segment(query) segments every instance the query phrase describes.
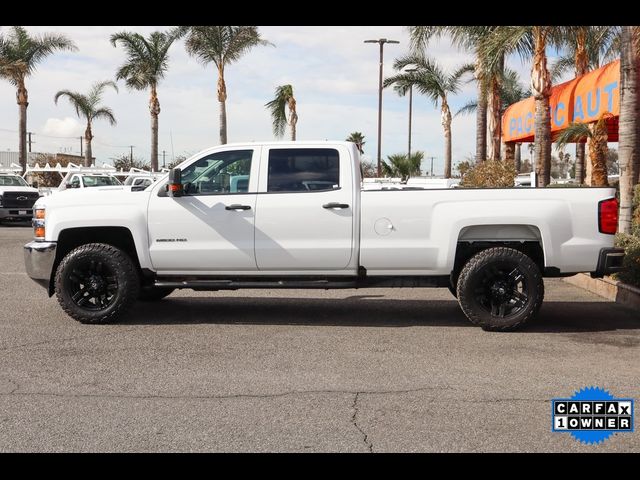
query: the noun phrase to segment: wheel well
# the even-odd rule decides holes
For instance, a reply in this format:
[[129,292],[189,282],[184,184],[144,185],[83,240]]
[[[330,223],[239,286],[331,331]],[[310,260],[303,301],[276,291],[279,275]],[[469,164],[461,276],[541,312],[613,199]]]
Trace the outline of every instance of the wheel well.
[[487,249],[497,247],[508,247],[519,251],[531,258],[542,272],[544,271],[544,253],[541,242],[528,240],[526,241],[459,241],[457,245],[454,266],[451,275],[451,282],[452,286],[456,285],[458,276],[461,270],[470,258],[480,252]]
[[140,266],[133,238],[130,230],[124,227],[82,227],[66,229],[61,231],[58,237],[56,252],[56,256],[49,285],[49,296],[53,295],[54,291],[53,281],[57,267],[60,262],[70,251],[79,246],[91,243],[103,243],[111,245],[120,249],[129,255],[134,262],[138,271],[140,271]]

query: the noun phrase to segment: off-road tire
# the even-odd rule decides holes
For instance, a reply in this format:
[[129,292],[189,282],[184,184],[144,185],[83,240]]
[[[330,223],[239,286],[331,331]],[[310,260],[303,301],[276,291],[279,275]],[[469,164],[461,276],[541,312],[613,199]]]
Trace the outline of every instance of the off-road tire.
[[[504,247],[494,247],[482,251],[470,258],[463,268],[458,279],[457,288],[457,295],[461,309],[472,323],[476,324],[489,331],[511,331],[520,328],[534,317],[538,312],[542,304],[544,296],[544,287],[542,275],[537,265],[530,257],[515,249]],[[490,282],[492,271],[497,281],[510,283],[511,275],[502,274],[511,269],[517,273],[522,291],[509,293],[509,287],[505,294],[514,305],[522,305],[518,310],[503,316],[494,315],[494,296],[489,301],[480,291],[495,291],[485,285]],[[488,311],[483,302],[490,301],[491,311]],[[519,295],[516,299],[508,295]]]
[[[80,246],[67,253],[57,268],[54,281],[57,300],[65,312],[80,323],[89,324],[103,324],[114,323],[131,307],[138,297],[140,286],[139,276],[135,265],[131,258],[123,251],[111,245],[99,243],[92,243]],[[110,288],[109,292],[113,292],[110,300],[106,300],[109,294],[105,294],[105,307],[97,306],[86,301],[83,306],[77,303],[85,294],[79,296],[79,300],[73,301],[74,296],[80,294],[83,289],[88,296],[87,284],[92,282],[81,282],[79,278],[86,279],[87,265],[99,265],[97,276],[104,275],[104,283],[108,284],[105,288]]]

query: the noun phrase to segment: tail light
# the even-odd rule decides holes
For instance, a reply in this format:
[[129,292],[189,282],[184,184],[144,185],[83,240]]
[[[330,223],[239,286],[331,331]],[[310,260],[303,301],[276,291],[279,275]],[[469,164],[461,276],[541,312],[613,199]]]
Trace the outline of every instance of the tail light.
[[598,205],[598,222],[599,232],[605,234],[614,234],[617,232],[618,220],[618,201],[614,198],[600,201]]

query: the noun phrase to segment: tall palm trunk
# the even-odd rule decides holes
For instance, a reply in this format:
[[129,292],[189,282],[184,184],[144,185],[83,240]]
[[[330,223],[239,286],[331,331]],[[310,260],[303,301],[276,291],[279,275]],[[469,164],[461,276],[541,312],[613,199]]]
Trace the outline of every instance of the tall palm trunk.
[[521,147],[522,143],[516,143],[515,146],[515,150],[514,159],[516,171],[518,173],[520,173],[521,169],[521,163],[522,165],[521,158]]
[[[575,62],[575,71],[576,77],[586,74],[588,70],[588,56],[586,48],[586,28],[580,28],[576,36],[576,48],[574,60]],[[581,142],[576,142],[576,164],[575,175],[577,183],[582,184],[585,180],[585,144]]]
[[151,84],[151,93],[149,106],[151,117],[151,167],[152,171],[158,171],[158,139],[160,104],[157,95],[156,85]]
[[551,140],[550,109],[549,102],[551,86],[551,79],[547,68],[546,45],[546,26],[533,26],[534,46],[534,55],[532,67],[531,84],[535,100],[535,140],[534,157],[537,180],[537,187],[546,187],[550,182],[551,152]]
[[511,163],[515,164],[516,146],[516,142],[506,142],[505,145],[505,154],[504,159],[505,163]]
[[578,141],[576,144],[576,152],[575,175],[575,179],[578,184],[583,184],[585,181],[585,143]]
[[488,115],[490,144],[489,145],[489,157],[496,161],[500,160],[501,152],[501,95],[500,75],[504,67],[504,58],[502,58],[498,67],[498,73],[494,73],[490,78],[489,91],[489,96]]
[[89,168],[92,164],[92,141],[93,137],[92,133],[91,122],[88,120],[87,124],[84,137],[85,145],[85,153],[84,166]]
[[452,156],[452,141],[451,122],[452,118],[450,109],[447,102],[446,98],[442,97],[441,116],[441,120],[444,131],[445,141],[445,153],[444,176],[446,178],[451,178]]
[[226,103],[227,96],[226,85],[224,78],[224,66],[220,65],[218,69],[217,95],[220,106],[219,119],[219,126],[220,144],[227,144],[227,126]]
[[630,233],[632,224],[632,210],[633,188],[637,175],[636,167],[640,153],[638,149],[638,117],[639,113],[638,102],[638,83],[637,60],[634,43],[635,37],[634,26],[622,26],[621,37],[621,98],[619,122],[620,203],[619,232]]
[[476,153],[475,158],[476,164],[486,160],[487,154],[487,99],[482,70],[483,68],[481,61],[479,59],[476,64],[477,94],[476,128]]
[[593,135],[589,139],[589,150],[590,162],[592,166],[591,186],[600,187],[605,187],[609,185],[608,182],[606,160],[608,148],[607,146],[608,134],[606,123],[604,121],[589,125]]
[[289,121],[291,132],[291,140],[296,141],[297,132],[296,127],[298,119],[296,108],[296,101],[294,97],[290,97],[287,102],[288,104],[288,108],[290,113],[290,117]]
[[19,79],[18,83],[16,96],[19,107],[19,161],[23,174],[26,170],[27,162],[27,149],[26,145],[27,127],[28,92],[24,83],[24,79]]

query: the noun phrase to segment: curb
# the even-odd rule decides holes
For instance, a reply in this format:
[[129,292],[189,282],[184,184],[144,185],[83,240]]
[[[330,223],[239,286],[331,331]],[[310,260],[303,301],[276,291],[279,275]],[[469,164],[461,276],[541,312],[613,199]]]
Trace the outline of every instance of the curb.
[[589,274],[580,273],[575,276],[564,278],[563,281],[582,288],[590,292],[627,307],[640,310],[640,288],[631,286],[612,279],[610,277],[598,278],[591,278]]

